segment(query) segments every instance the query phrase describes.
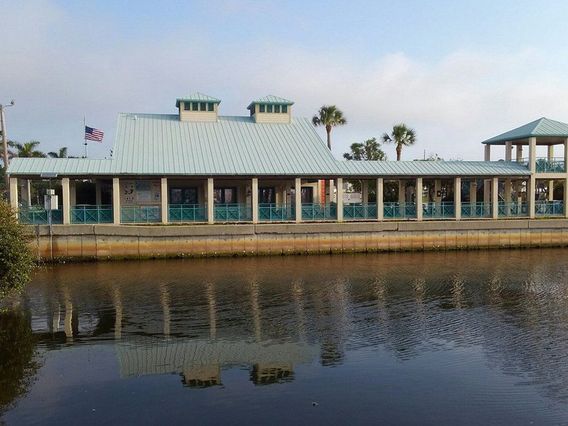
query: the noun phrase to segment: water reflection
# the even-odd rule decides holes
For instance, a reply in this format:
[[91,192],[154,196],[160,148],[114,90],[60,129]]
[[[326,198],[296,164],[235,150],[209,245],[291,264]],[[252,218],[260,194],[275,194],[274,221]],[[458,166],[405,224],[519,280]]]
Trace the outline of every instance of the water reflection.
[[[358,367],[372,376],[373,369],[383,372],[376,384],[389,379],[381,364],[395,368],[421,361],[423,370],[413,370],[413,376],[396,376],[402,386],[416,386],[416,382],[432,385],[431,370],[440,375],[455,368],[463,374],[463,381],[472,387],[481,364],[493,373],[483,385],[487,395],[476,395],[486,405],[498,393],[502,406],[521,398],[518,393],[507,395],[504,377],[512,377],[515,392],[521,387],[546,399],[556,408],[548,413],[568,413],[568,262],[566,250],[535,251],[402,254],[142,262],[57,266],[40,271],[27,293],[26,311],[18,318],[27,324],[21,334],[2,335],[5,341],[25,341],[23,353],[2,353],[2,360],[17,358],[20,373],[4,378],[7,388],[20,390],[1,393],[3,406],[23,392],[21,384],[22,370],[31,370],[35,341],[43,353],[58,351],[62,353],[74,347],[113,348],[117,380],[177,375],[179,388],[204,389],[228,388],[236,384],[225,379],[236,371],[247,370],[247,382],[256,386],[280,384],[282,389],[307,379],[318,371],[345,371],[344,384],[350,383]],[[376,383],[363,398],[373,399]]]

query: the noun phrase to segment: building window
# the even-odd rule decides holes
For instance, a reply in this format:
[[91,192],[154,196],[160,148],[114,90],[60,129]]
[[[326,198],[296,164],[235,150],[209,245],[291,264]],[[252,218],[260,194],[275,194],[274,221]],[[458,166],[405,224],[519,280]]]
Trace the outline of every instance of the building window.
[[188,188],[170,188],[170,204],[198,204],[198,191],[196,187],[192,187]]
[[228,204],[237,203],[237,191],[235,187],[228,188],[214,188],[214,204]]
[[302,187],[301,190],[301,202],[304,204],[309,204],[313,203],[313,187]]
[[206,109],[206,104],[205,102],[201,102],[200,105],[200,111],[206,111],[207,107]]
[[191,108],[191,103],[189,102],[185,102],[183,103],[184,105],[184,109],[185,111],[189,111]]
[[280,113],[280,105],[274,105],[274,113]]
[[260,104],[259,107],[259,111],[260,113],[264,113],[266,109],[266,106],[264,104]]
[[286,105],[282,105],[281,108],[282,108],[281,112],[283,113],[287,113],[288,111],[288,106]]
[[208,111],[212,112],[213,110],[214,112],[214,103],[208,103]]
[[191,103],[192,107],[192,111],[198,111],[199,104],[197,102],[193,102]]
[[267,105],[267,111],[268,113],[272,113],[273,111],[273,105]]

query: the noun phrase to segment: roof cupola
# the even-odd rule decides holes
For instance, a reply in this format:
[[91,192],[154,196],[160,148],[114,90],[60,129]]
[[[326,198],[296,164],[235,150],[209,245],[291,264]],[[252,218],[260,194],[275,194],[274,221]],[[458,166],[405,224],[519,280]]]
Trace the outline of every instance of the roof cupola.
[[196,92],[188,96],[176,99],[176,106],[179,110],[179,117],[180,121],[197,121],[212,122],[217,121],[218,113],[218,107],[221,101],[219,99],[197,92]]
[[292,101],[272,95],[269,95],[253,101],[250,104],[247,108],[256,123],[291,123],[291,107],[294,103]]

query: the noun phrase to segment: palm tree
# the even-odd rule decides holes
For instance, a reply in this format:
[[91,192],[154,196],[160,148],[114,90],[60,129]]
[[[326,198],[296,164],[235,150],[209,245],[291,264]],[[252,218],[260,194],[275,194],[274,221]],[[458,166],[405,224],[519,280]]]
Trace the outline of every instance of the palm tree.
[[59,152],[49,152],[48,155],[49,157],[54,158],[66,158],[68,157],[67,150],[68,152],[68,148],[67,147],[63,147],[59,149]]
[[325,126],[326,131],[327,135],[327,146],[331,151],[331,141],[330,136],[332,128],[336,126],[345,125],[347,122],[344,116],[342,111],[338,109],[335,105],[329,105],[331,106],[323,105],[319,110],[317,114],[312,119],[313,124],[316,126]]
[[401,161],[401,154],[403,146],[409,146],[413,145],[416,141],[416,134],[414,130],[408,127],[403,123],[394,126],[391,135],[384,133],[382,138],[384,143],[393,143],[396,145],[397,161]]
[[17,151],[17,157],[29,158],[30,157],[36,158],[47,157],[44,153],[35,149],[40,143],[39,141],[30,141],[22,144],[14,142],[14,146]]
[[[15,144],[14,142],[9,140],[7,143],[8,147],[8,161],[15,156],[15,153],[11,150],[9,149],[15,146]],[[4,154],[3,147],[4,149],[3,143],[4,142],[0,142],[0,152],[2,161],[4,164],[4,157],[3,152]]]

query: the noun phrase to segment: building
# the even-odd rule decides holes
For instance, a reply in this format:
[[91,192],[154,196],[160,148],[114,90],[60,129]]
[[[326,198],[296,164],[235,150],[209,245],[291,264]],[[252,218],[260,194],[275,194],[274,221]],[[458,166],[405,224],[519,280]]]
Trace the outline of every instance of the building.
[[[307,118],[293,116],[293,102],[274,96],[268,96],[249,102],[247,116],[220,116],[220,99],[196,93],[176,100],[177,114],[119,114],[113,157],[108,159],[64,158],[14,158],[9,167],[11,203],[23,223],[46,224],[49,214],[31,199],[30,182],[48,179],[60,182],[60,208],[51,213],[53,223],[68,224],[214,223],[261,222],[427,220],[448,220],[551,217],[558,216],[567,217],[568,174],[566,170],[568,135],[568,124],[543,118],[485,141],[485,161],[341,161],[334,158]],[[343,203],[344,180],[361,182],[362,198],[360,203]],[[492,148],[500,144],[505,148],[503,159],[492,161]],[[562,145],[562,158],[554,157],[557,145]],[[543,157],[536,154],[544,148]]]

